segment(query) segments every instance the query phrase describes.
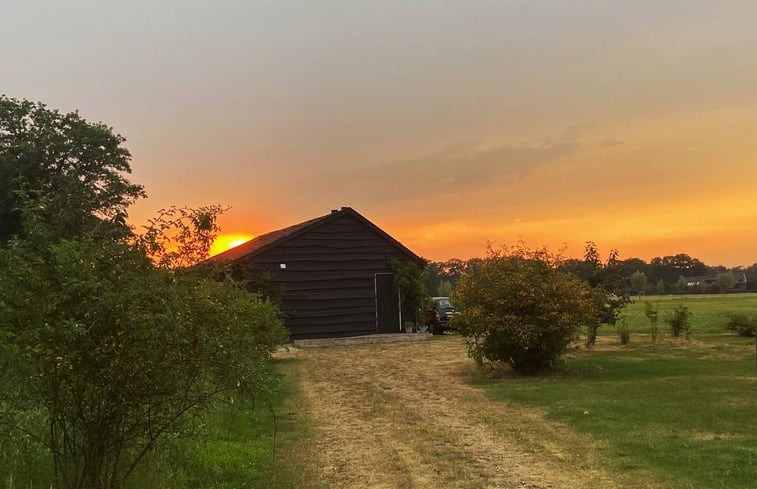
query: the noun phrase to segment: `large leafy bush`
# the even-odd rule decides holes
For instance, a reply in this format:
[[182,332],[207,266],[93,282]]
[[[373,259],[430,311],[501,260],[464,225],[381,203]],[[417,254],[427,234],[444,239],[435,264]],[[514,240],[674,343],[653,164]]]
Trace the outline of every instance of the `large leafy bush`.
[[554,367],[560,356],[577,336],[580,327],[595,318],[598,313],[591,288],[576,277],[557,270],[558,258],[543,250],[534,251],[519,248],[496,251],[490,249],[489,255],[479,266],[463,274],[454,292],[454,299],[463,313],[455,320],[458,331],[467,338],[469,355],[480,363],[484,361],[507,363],[516,372],[526,374]]
[[[76,114],[62,115],[41,105],[0,97],[0,386],[0,448],[19,438],[44,446],[53,472],[45,486],[60,489],[117,489],[152,449],[173,436],[194,434],[214,404],[254,394],[269,386],[272,377],[265,372],[269,354],[287,336],[275,306],[238,284],[213,280],[222,273],[193,265],[204,258],[218,229],[215,223],[220,207],[166,210],[149,222],[145,233],[137,237],[125,222],[126,207],[143,192],[127,180],[129,153],[119,145],[124,140],[102,124],[89,124]],[[45,463],[34,470],[47,474]]]
[[754,337],[757,332],[757,314],[753,313],[732,313],[728,315],[728,319],[725,326],[727,330],[731,331],[740,336],[747,337]]

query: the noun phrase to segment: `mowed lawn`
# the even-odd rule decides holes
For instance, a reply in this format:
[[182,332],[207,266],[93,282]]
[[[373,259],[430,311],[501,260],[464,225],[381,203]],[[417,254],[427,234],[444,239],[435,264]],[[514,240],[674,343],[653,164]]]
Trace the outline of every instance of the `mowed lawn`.
[[[666,482],[666,487],[697,488],[754,488],[757,480],[757,390],[754,339],[736,337],[722,331],[727,312],[757,311],[757,295],[744,295],[644,298],[660,304],[660,338],[653,344],[647,334],[649,329],[641,300],[630,307],[628,313],[637,315],[632,324],[631,345],[620,346],[607,325],[598,346],[592,351],[580,350],[568,355],[562,372],[542,377],[512,378],[479,381],[494,400],[514,402],[543,409],[550,419],[565,423],[581,432],[590,434],[607,447],[602,455],[609,467],[617,470],[650,472]],[[693,311],[691,341],[671,338],[663,319],[665,312],[682,303]]]
[[[757,293],[745,293],[723,295],[719,294],[646,296],[634,297],[632,303],[625,309],[625,316],[633,334],[649,334],[649,323],[644,313],[646,301],[651,303],[659,309],[659,328],[662,335],[668,334],[667,325],[664,320],[666,314],[670,313],[679,304],[685,305],[692,314],[691,319],[692,333],[701,335],[710,333],[719,334],[724,333],[724,326],[727,319],[727,314],[732,313],[748,312],[757,313]],[[604,327],[599,330],[600,335],[614,335],[615,331],[610,327]]]

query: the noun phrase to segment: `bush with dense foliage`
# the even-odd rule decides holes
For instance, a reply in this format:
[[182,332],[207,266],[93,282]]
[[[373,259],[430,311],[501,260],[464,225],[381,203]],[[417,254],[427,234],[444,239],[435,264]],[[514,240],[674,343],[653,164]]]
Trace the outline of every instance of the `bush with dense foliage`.
[[0,251],[0,269],[5,277],[0,288],[0,314],[5,341],[3,359],[6,367],[1,381],[5,420],[16,413],[41,408],[47,423],[16,427],[44,442],[53,456],[59,488],[116,488],[160,438],[182,432],[186,420],[203,412],[215,401],[253,392],[266,379],[265,362],[270,351],[285,338],[275,307],[240,288],[183,272],[155,268],[140,251],[123,245],[84,238],[61,242],[30,252],[17,242]]
[[558,270],[559,259],[544,250],[517,249],[489,250],[489,256],[474,270],[468,271],[462,276],[453,293],[455,302],[463,313],[455,319],[455,328],[467,338],[469,355],[479,363],[486,361],[507,363],[516,373],[527,374],[554,367],[560,356],[577,337],[580,327],[598,315],[591,288],[576,277]]
[[678,337],[684,332],[687,339],[690,333],[690,319],[692,314],[686,306],[682,304],[678,304],[675,309],[666,316],[665,320],[670,327],[672,337]]
[[395,259],[391,259],[389,262],[390,267],[394,273],[394,286],[398,292],[403,313],[406,318],[411,321],[417,326],[424,323],[423,312],[423,308],[428,301],[429,295],[425,285],[426,279],[426,273],[417,263],[413,262],[402,263]]
[[[0,215],[10,220],[0,223],[0,438],[0,448],[15,443],[21,453],[35,453],[36,473],[47,474],[42,456],[50,457],[49,479],[41,485],[61,489],[118,489],[148,453],[163,441],[179,435],[192,435],[215,404],[253,395],[271,386],[266,364],[272,350],[287,337],[276,306],[245,289],[243,284],[215,281],[215,271],[191,265],[205,257],[216,232],[217,206],[200,209],[169,209],[150,222],[144,235],[137,237],[125,223],[125,207],[143,191],[122,177],[129,170],[128,153],[105,125],[87,123],[76,114],[62,115],[38,105],[0,97],[0,175],[16,177],[0,182]],[[45,450],[31,450],[29,443],[41,445]]]
[[601,258],[596,243],[589,241],[586,245],[582,260],[573,259],[565,260],[559,264],[559,270],[574,275],[588,284],[592,290],[592,297],[597,313],[586,325],[587,334],[586,341],[588,346],[594,345],[599,327],[603,324],[615,325],[622,311],[630,301],[627,292],[627,279],[622,262],[618,258],[618,250],[612,250],[605,262]]
[[732,313],[728,315],[728,319],[725,326],[727,330],[731,331],[742,337],[754,337],[757,332],[757,314],[739,313]]

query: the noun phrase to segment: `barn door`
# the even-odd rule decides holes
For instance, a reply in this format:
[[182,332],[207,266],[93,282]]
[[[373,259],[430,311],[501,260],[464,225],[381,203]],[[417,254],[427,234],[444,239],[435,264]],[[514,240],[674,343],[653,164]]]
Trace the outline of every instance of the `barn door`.
[[394,286],[394,274],[390,273],[377,273],[375,276],[375,289],[376,311],[377,333],[395,333],[399,332],[401,328],[400,321],[400,314],[399,295]]

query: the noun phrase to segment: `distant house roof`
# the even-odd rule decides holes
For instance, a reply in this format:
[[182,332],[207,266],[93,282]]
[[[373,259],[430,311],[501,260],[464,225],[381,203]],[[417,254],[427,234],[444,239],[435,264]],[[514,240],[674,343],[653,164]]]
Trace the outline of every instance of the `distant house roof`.
[[258,236],[249,241],[209,258],[208,262],[233,262],[245,258],[249,258],[276,246],[281,243],[300,235],[305,232],[310,231],[332,220],[345,215],[350,215],[360,221],[397,248],[410,259],[424,266],[427,261],[414,253],[395,239],[350,207],[343,207],[338,210],[333,210],[328,214]]
[[[718,278],[719,273],[713,273],[711,274],[703,275],[699,276],[685,277],[686,282],[689,287],[697,286],[701,283],[705,283],[711,285],[716,283]],[[732,272],[734,279],[734,286],[745,284],[747,281],[746,274],[743,272]]]

